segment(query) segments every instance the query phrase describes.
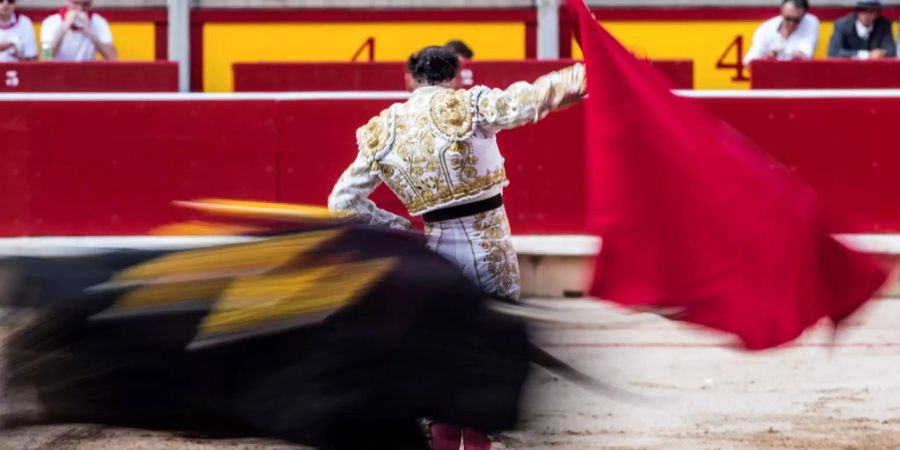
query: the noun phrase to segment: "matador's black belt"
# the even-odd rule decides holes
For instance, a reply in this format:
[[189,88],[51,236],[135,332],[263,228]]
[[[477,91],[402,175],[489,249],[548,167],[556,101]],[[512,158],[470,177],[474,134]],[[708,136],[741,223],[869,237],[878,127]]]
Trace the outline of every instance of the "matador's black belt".
[[424,214],[423,218],[425,222],[431,223],[462,218],[471,216],[493,210],[503,206],[502,194],[499,194],[490,198],[479,201],[441,209]]

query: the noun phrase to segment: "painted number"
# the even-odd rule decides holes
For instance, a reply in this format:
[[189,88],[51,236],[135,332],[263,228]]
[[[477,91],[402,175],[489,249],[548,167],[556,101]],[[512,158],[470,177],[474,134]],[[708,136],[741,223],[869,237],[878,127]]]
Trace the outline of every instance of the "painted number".
[[375,38],[373,37],[368,38],[356,52],[351,59],[351,62],[356,62],[365,51],[368,50],[368,62],[374,62],[375,58]]
[[19,78],[19,73],[15,70],[6,70],[6,79],[5,84],[7,87],[14,88],[18,87],[20,83]]
[[749,81],[749,77],[745,75],[745,67],[743,62],[744,50],[744,36],[738,35],[730,44],[717,62],[716,67],[718,69],[733,70],[737,73],[732,77],[732,81]]

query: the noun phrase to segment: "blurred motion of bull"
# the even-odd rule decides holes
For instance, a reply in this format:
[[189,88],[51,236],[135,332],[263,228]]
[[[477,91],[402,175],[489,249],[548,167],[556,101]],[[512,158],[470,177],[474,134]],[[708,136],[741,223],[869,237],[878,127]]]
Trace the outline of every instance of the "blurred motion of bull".
[[250,242],[176,252],[133,250],[63,258],[11,258],[0,261],[1,294],[8,333],[4,346],[5,383],[10,399],[20,392],[33,392],[38,411],[18,423],[85,422],[144,428],[183,430],[217,436],[266,436],[327,449],[391,448],[410,449],[428,448],[416,422],[423,417],[494,432],[514,428],[523,384],[527,375],[530,349],[523,322],[490,310],[482,293],[448,262],[425,248],[420,236],[345,224],[321,224],[299,231],[280,233]]

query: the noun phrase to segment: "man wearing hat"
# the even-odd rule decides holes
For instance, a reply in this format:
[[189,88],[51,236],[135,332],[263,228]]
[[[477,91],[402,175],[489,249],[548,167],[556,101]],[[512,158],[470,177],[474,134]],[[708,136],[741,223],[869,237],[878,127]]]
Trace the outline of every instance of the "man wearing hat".
[[876,59],[896,56],[896,46],[893,34],[891,21],[886,18],[880,16],[881,6],[880,0],[862,0],[857,3],[856,11],[836,21],[833,34],[830,41],[828,56],[834,58]]

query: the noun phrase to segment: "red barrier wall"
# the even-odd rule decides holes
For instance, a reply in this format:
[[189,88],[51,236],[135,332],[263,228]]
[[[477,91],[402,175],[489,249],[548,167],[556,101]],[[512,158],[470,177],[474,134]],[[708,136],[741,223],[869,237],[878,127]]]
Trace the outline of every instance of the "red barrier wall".
[[850,96],[843,98],[708,98],[701,100],[713,112],[759,145],[818,190],[824,200],[845,215],[847,232],[900,232],[900,211],[897,200],[900,196],[900,154],[896,150],[894,131],[900,112],[900,98],[870,98],[849,92]]
[[[404,63],[375,62],[371,63],[237,63],[233,65],[234,77],[234,92],[332,91],[402,91],[406,89],[403,76],[406,70]],[[523,80],[533,80],[547,73],[574,64],[573,60],[542,61],[530,60],[526,61],[475,61],[464,63],[464,69],[470,70],[471,80],[466,80],[468,86],[477,85],[504,88],[515,82]],[[655,60],[648,62],[670,80],[674,89],[693,89],[693,60]]]
[[[219,99],[173,96],[140,96],[130,101],[0,101],[0,134],[5,142],[0,151],[0,235],[70,235],[141,234],[160,224],[189,218],[188,214],[171,206],[171,201],[204,197],[220,197],[324,204],[333,182],[355,153],[354,129],[392,101],[367,99],[313,100],[280,96],[223,97]],[[817,188],[823,197],[851,218],[844,232],[900,232],[900,214],[894,199],[900,197],[900,155],[895,151],[890,131],[900,113],[900,96],[887,98],[702,98],[697,100],[756,142]],[[502,133],[500,139],[512,184],[505,195],[516,234],[583,232],[584,176],[582,111],[578,107],[552,116],[534,126]],[[375,199],[397,211],[399,205],[383,187]],[[603,176],[602,168],[586,176]]]
[[178,92],[178,64],[174,62],[55,62],[34,62],[0,63],[0,73],[5,77],[0,84],[0,93],[53,92]]
[[175,103],[151,101],[103,102],[38,101],[20,102],[2,101],[0,117],[16,117],[11,120],[0,121],[0,136],[11,141],[0,149],[4,163],[0,180],[0,234],[95,235],[143,233],[156,226],[187,217],[184,213],[171,207],[172,200],[212,195],[248,199],[277,200],[275,103],[270,101],[232,102],[228,101]]
[[855,60],[833,60],[793,61],[756,60],[751,63],[752,78],[750,86],[754,89],[863,89],[900,88],[900,60],[889,59],[865,61]]

